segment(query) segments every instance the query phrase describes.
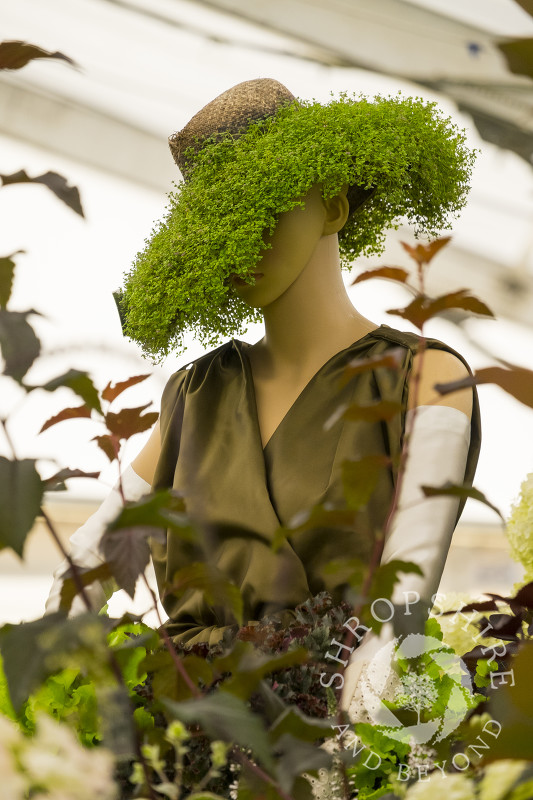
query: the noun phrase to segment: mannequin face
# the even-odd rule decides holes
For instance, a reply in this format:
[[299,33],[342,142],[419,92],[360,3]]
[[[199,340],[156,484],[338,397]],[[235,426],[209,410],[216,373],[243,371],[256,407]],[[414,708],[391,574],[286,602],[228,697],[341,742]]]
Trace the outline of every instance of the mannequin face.
[[318,242],[324,234],[324,227],[327,214],[319,185],[314,185],[305,197],[305,208],[297,207],[280,215],[276,226],[272,234],[265,234],[264,238],[265,244],[271,244],[270,249],[263,250],[254,270],[255,284],[248,284],[242,278],[232,277],[232,284],[239,297],[252,307],[259,308],[267,306],[283,294],[304,272]]

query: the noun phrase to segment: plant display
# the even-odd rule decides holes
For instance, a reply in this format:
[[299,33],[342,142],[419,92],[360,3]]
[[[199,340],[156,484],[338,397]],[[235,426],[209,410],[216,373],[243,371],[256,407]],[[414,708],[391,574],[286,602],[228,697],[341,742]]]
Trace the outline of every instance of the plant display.
[[274,229],[278,215],[302,204],[301,198],[317,183],[322,185],[324,198],[333,196],[345,185],[360,187],[364,201],[351,215],[338,237],[343,265],[349,267],[356,256],[382,252],[386,230],[405,218],[417,231],[432,235],[449,226],[452,218],[465,205],[474,154],[466,148],[464,133],[440,114],[435,104],[401,96],[372,99],[343,95],[324,106],[316,102],[299,101],[280,108],[274,116],[253,123],[242,136],[220,135],[190,155],[194,165],[191,176],[170,195],[167,217],[157,225],[127,276],[119,303],[125,322],[125,333],[140,344],[145,354],[157,362],[174,350],[182,349],[183,334],[189,329],[206,345],[218,344],[220,338],[242,333],[247,323],[260,317],[238,297],[230,283],[232,273],[252,282],[250,275],[265,247],[263,236]]
[[[70,570],[63,584],[60,611],[21,625],[4,625],[0,630],[0,762],[4,790],[10,800],[83,800],[97,796],[109,800],[416,800],[529,800],[533,795],[533,706],[529,682],[533,667],[533,583],[526,583],[512,596],[489,595],[487,600],[446,598],[417,626],[415,652],[390,644],[395,665],[374,695],[372,680],[382,681],[382,674],[369,668],[360,681],[366,719],[356,719],[340,709],[340,691],[354,634],[362,625],[381,631],[371,609],[376,598],[389,600],[400,574],[421,571],[415,563],[395,561],[379,566],[386,534],[396,509],[394,503],[383,531],[377,531],[369,564],[341,558],[327,567],[347,576],[345,601],[337,605],[323,592],[295,609],[290,623],[273,615],[227,632],[219,645],[174,645],[163,624],[155,631],[133,616],[112,620],[104,610],[93,608],[85,589],[95,581],[110,581],[133,597],[137,581],[144,581],[150,554],[149,540],[164,537],[168,528],[191,544],[201,542],[202,532],[189,520],[184,502],[173,490],[163,490],[126,503],[101,538],[102,565],[84,570],[69,558]],[[98,389],[87,374],[74,368],[41,386],[30,384],[25,376],[41,349],[26,313],[8,308],[15,266],[14,254],[0,259],[0,345],[5,364],[2,381],[15,381],[25,393],[69,387],[79,405],[64,409],[44,423],[41,430],[91,417],[100,427],[95,443],[120,470],[124,442],[154,424],[157,415],[144,407],[116,409],[112,404],[145,374]],[[41,514],[52,538],[63,549],[53,523],[41,505],[45,492],[65,489],[65,482],[87,474],[67,468],[43,480],[35,459],[18,457],[7,419],[0,423],[11,451],[0,459],[0,545],[23,556],[26,539],[36,517]],[[488,308],[465,290],[433,298],[425,293],[424,278],[427,267],[446,239],[426,245],[403,245],[415,261],[418,280],[409,306],[391,312],[411,321],[422,332],[427,320],[450,307],[488,315]],[[239,589],[216,570],[205,556],[186,575],[186,587],[203,591],[210,603],[242,608]],[[533,409],[533,372],[522,367],[481,369],[460,384],[495,382]],[[366,505],[380,472],[347,461],[346,482],[349,515]],[[530,570],[529,527],[532,501],[527,480],[510,524],[518,558]],[[468,485],[422,486],[426,496],[470,497],[495,508],[480,491]],[[357,281],[377,278],[409,283],[407,270],[387,267],[361,274]],[[307,518],[334,527],[341,511],[317,505]],[[347,366],[346,380],[351,370],[396,369],[393,357]],[[394,620],[394,632],[401,645],[412,635],[402,616]],[[58,177],[52,183],[61,199],[71,202],[74,188]],[[76,595],[83,599],[87,612],[71,618],[68,614]],[[408,430],[397,474],[402,475],[410,448]],[[377,420],[391,413],[385,402],[372,406]],[[207,154],[224,153],[225,142],[222,149],[205,150],[198,169],[209,169]],[[300,528],[278,530],[273,548]],[[457,383],[439,387],[442,393],[459,388]],[[372,718],[378,699],[381,718]]]

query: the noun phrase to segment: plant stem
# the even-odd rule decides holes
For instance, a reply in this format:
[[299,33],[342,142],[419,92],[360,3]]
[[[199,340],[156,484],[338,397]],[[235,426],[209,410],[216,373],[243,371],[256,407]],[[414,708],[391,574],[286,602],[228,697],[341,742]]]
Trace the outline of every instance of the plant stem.
[[195,685],[188,674],[164,626],[157,604],[157,599],[153,590],[150,586],[144,572],[142,576],[144,582],[154,601],[154,607],[157,614],[160,626],[158,631],[163,639],[166,647],[179,673],[190,690],[193,695],[198,697],[203,695],[196,685]]
[[40,510],[40,514],[44,519],[48,529],[64,558],[67,561],[72,572],[72,576],[77,589],[77,592],[81,597],[88,611],[94,611],[93,607],[85,589],[78,567],[64,547],[51,520],[41,505]]

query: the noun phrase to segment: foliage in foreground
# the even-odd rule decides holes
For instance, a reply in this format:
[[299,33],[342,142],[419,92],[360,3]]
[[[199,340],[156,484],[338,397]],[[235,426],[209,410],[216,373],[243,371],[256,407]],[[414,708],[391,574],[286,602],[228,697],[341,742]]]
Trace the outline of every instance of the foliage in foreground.
[[[297,609],[290,625],[273,618],[238,628],[217,647],[174,647],[162,626],[157,632],[132,619],[113,620],[87,605],[87,613],[71,619],[66,616],[75,596],[96,580],[112,580],[131,595],[149,560],[149,538],[161,537],[168,528],[190,541],[201,536],[188,519],[182,500],[169,490],[127,505],[105,533],[102,545],[107,561],[92,571],[72,564],[58,613],[21,625],[5,625],[0,632],[3,671],[0,675],[0,758],[3,786],[11,800],[86,800],[90,797],[201,800],[232,797],[238,800],[309,800],[320,792],[331,800],[453,797],[468,800],[527,800],[532,794],[533,705],[529,688],[533,662],[533,584],[527,583],[511,597],[493,595],[457,609],[441,609],[424,626],[424,645],[415,663],[399,652],[394,677],[399,688],[383,701],[405,732],[417,724],[430,724],[459,709],[454,730],[427,745],[375,721],[351,722],[337,709],[345,655],[353,645],[353,632],[373,621],[369,605],[377,596],[390,597],[397,577],[414,566],[400,562],[378,568],[385,531],[377,538],[371,564],[343,564],[355,609],[319,595]],[[124,441],[153,424],[156,416],[144,407],[114,411],[110,405],[129,387],[147,376],[136,376],[98,391],[87,374],[73,369],[39,387],[28,383],[25,376],[41,349],[28,318],[33,313],[8,310],[17,254],[0,259],[0,345],[5,364],[3,380],[15,381],[25,393],[68,386],[82,404],[64,410],[43,424],[43,430],[71,419],[92,417],[105,427],[94,439],[110,461],[119,461]],[[6,419],[1,421],[12,450],[10,458],[0,458],[0,545],[23,555],[28,532],[39,513],[45,492],[64,489],[66,481],[85,474],[68,468],[44,480],[34,459],[18,459]],[[445,240],[429,245],[405,246],[417,263],[420,284],[410,305],[394,312],[423,329],[426,320],[453,307],[488,315],[490,311],[465,290],[433,299],[424,294],[423,271]],[[462,385],[494,381],[533,408],[533,372],[508,365],[481,371]],[[235,588],[205,560],[189,578],[214,600],[240,608]],[[531,549],[528,480],[521,500],[515,550],[529,571]],[[354,461],[358,484],[349,486],[351,512],[366,503],[377,480],[376,470],[364,470]],[[427,494],[450,494],[491,504],[479,491],[465,486],[427,487]],[[58,176],[43,182],[79,213],[72,188]],[[362,275],[358,280],[376,277],[408,283],[406,270],[386,268]],[[351,365],[347,380],[367,369],[395,369],[393,357],[382,362]],[[326,525],[335,525],[336,512],[322,507],[311,511]],[[25,46],[20,58],[60,56]],[[447,639],[460,628],[467,636],[455,652]],[[22,171],[2,178],[4,184],[32,181]],[[371,409],[375,419],[391,411],[378,405]],[[45,517],[51,536],[58,540],[52,521]],[[16,62],[12,45],[7,50],[11,65]]]

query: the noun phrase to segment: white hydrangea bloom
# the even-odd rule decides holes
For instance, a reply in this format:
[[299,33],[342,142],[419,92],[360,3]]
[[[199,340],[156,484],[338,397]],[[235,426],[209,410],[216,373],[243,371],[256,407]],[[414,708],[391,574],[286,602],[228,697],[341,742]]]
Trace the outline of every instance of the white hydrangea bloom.
[[[474,597],[465,593],[448,592],[444,595],[439,593],[437,597],[433,611],[442,630],[444,643],[452,648],[454,652],[461,656],[473,649],[476,645],[481,644],[486,647],[501,642],[499,640],[479,636],[479,629],[475,623],[485,615],[480,612],[468,612],[446,615],[441,612],[448,611],[460,611],[462,607],[476,600],[485,601],[489,599],[485,596]],[[505,611],[504,606],[501,611]]]
[[512,786],[529,764],[529,762],[509,759],[497,761],[487,766],[484,772],[484,776],[480,783],[480,800],[502,800],[507,794]]
[[45,793],[32,795],[36,798],[45,797],[49,800],[93,800],[97,797],[101,800],[115,800],[117,796],[117,787],[113,780],[114,759],[111,753],[103,748],[87,749],[80,744],[70,729],[45,715],[37,718],[36,735],[31,739],[26,740],[27,744],[20,752],[20,762],[32,786],[45,788]]
[[510,544],[511,554],[514,559],[522,563],[526,571],[525,579],[533,581],[533,471],[527,477],[521,485],[519,500],[512,506],[511,514],[507,523],[507,534]]
[[446,774],[444,778],[440,772],[434,773],[427,779],[419,780],[409,788],[405,796],[404,800],[476,800],[476,796],[474,782],[462,774]]

